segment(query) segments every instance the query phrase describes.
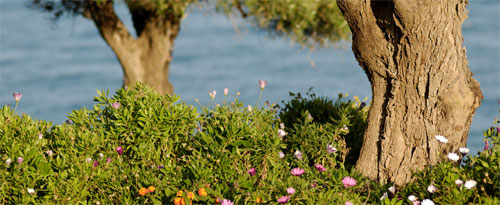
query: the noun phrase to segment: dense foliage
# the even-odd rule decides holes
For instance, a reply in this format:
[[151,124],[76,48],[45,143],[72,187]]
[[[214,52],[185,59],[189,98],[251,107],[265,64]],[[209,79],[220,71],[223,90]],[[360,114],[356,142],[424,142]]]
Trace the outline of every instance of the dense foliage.
[[[404,187],[393,187],[389,184],[371,182],[342,163],[349,152],[348,136],[356,125],[356,120],[366,115],[359,100],[350,101],[342,100],[342,95],[335,103],[327,98],[317,98],[312,94],[296,103],[303,105],[299,110],[297,105],[281,110],[274,105],[250,106],[237,101],[217,104],[214,92],[213,106],[199,108],[179,102],[177,96],[159,95],[141,84],[132,89],[120,89],[110,98],[108,92],[99,91],[92,110],[82,109],[73,111],[66,124],[54,125],[48,122],[35,120],[26,115],[20,116],[10,106],[4,106],[0,111],[0,203],[24,204],[29,203],[118,203],[122,204],[163,203],[190,204],[190,202],[209,204],[230,200],[236,203],[284,203],[315,204],[328,202],[333,204],[356,203],[411,203],[411,195],[421,201],[425,199],[440,203],[499,203],[499,158],[500,152],[498,128],[490,129],[484,133],[491,144],[476,156],[461,155],[464,160],[462,164],[444,159],[443,163],[415,174],[415,181]],[[334,113],[323,122],[318,122],[317,112],[310,102],[318,100]],[[429,185],[433,185],[435,190],[429,193]],[[283,106],[291,106],[295,98]],[[457,179],[462,180],[462,184],[457,185]]]

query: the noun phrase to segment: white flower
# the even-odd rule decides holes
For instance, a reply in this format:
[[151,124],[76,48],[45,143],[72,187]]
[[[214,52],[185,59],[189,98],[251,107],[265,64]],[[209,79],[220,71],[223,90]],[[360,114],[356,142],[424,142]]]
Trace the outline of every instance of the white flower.
[[392,186],[388,188],[389,191],[394,194],[396,190],[394,186]]
[[439,142],[444,144],[448,142],[448,139],[445,137],[440,135],[436,135],[435,137]]
[[28,188],[27,190],[29,194],[34,194],[35,192],[35,190],[31,188]]
[[91,159],[90,157],[86,159],[87,160],[85,161],[89,163],[92,162],[92,157]]
[[8,166],[12,163],[12,159],[9,158],[5,161],[6,165],[7,166]]
[[459,179],[457,179],[456,181],[455,179],[455,183],[457,186],[461,186],[463,183],[463,181]]
[[421,203],[421,205],[434,205],[434,202],[432,200],[428,199],[424,199]]
[[457,162],[459,160],[459,156],[455,153],[449,153],[448,156],[449,160],[454,161],[452,162]]
[[39,133],[38,138],[39,140],[43,139],[43,137],[42,133]]
[[428,192],[433,193],[436,191],[436,187],[435,186],[431,184],[431,186],[430,184],[427,188]]
[[415,202],[413,201],[417,200],[417,197],[413,196],[415,195],[412,195],[408,196],[408,198],[411,202]]
[[99,157],[101,160],[104,156],[103,153],[99,153]]
[[470,189],[474,188],[477,184],[477,182],[473,180],[467,180],[464,185],[464,186],[466,189]]
[[384,192],[384,193],[380,199],[382,201],[386,198],[388,198],[388,196],[387,192]]
[[468,148],[459,148],[459,152],[463,154],[468,154],[470,151],[470,149]]
[[350,129],[346,126],[348,125],[344,125],[341,129],[341,130],[346,131],[348,131]]
[[294,156],[298,159],[302,159],[302,152],[298,150],[296,150],[294,154]]
[[332,153],[336,152],[338,150],[336,148],[329,144],[327,144],[327,152],[331,154]]
[[252,112],[252,106],[251,105],[247,105],[249,106],[247,107],[249,112]]
[[287,134],[284,130],[280,129],[278,131],[278,135],[279,137],[283,137],[287,135]]
[[51,157],[53,156],[53,151],[52,150],[48,150],[47,152],[46,150],[47,155]]
[[280,124],[280,129],[285,129],[285,127],[284,123],[280,123],[279,126]]

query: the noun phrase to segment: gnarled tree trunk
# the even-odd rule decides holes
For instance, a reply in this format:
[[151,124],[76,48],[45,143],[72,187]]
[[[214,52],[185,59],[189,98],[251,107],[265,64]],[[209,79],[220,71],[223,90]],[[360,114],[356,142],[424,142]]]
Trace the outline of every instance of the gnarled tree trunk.
[[[383,182],[393,182],[398,185],[403,185],[411,180],[411,172],[435,164],[446,156],[447,152],[457,152],[458,148],[465,146],[472,117],[482,98],[478,82],[472,78],[472,73],[468,68],[461,27],[462,23],[466,18],[466,0],[448,0],[444,1],[424,0],[409,1],[405,0],[381,1],[357,0],[336,0],[352,31],[353,37],[352,47],[356,58],[370,80],[373,94],[368,120],[368,126],[364,137],[362,149],[355,168],[371,179]],[[450,141],[446,144],[439,144],[434,136],[443,135]]]
[[173,46],[174,40],[180,29],[180,24],[181,16],[176,16],[168,13],[160,15],[154,10],[145,10],[149,7],[144,7],[129,5],[129,7],[136,32],[138,37],[131,36],[127,29],[114,11],[113,5],[113,1],[107,1],[101,2],[89,1],[88,6],[89,16],[94,22],[100,33],[103,38],[112,49],[116,55],[124,71],[124,86],[133,86],[138,82],[142,82],[152,87],[159,93],[173,93],[173,88],[169,80],[169,67],[172,57]]

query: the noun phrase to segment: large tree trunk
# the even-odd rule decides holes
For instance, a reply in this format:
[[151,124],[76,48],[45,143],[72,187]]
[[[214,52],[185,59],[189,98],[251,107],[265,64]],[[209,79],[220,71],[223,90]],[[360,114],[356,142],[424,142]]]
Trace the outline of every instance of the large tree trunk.
[[[381,1],[357,0],[336,0],[352,31],[353,37],[352,47],[356,58],[370,80],[373,94],[368,120],[368,126],[364,137],[362,149],[355,168],[371,179],[383,182],[392,182],[401,186],[412,180],[411,172],[432,165],[445,158],[448,152],[457,152],[458,148],[465,146],[472,117],[482,98],[478,82],[472,78],[472,73],[468,68],[461,27],[462,23],[466,18],[466,0],[448,0],[444,1],[426,0],[409,1],[405,0]],[[439,144],[434,136],[443,135],[450,141],[446,144]]]
[[176,16],[168,13],[160,15],[154,10],[147,10],[149,7],[128,5],[129,7],[136,32],[138,37],[136,38],[132,37],[113,9],[113,1],[107,1],[100,3],[94,1],[90,1],[88,8],[90,15],[89,17],[93,20],[100,33],[103,38],[112,49],[116,55],[124,71],[124,86],[128,87],[133,86],[138,82],[144,83],[152,87],[159,93],[173,93],[173,88],[169,80],[169,67],[172,57],[173,46],[174,40],[180,29],[180,24],[181,16]]

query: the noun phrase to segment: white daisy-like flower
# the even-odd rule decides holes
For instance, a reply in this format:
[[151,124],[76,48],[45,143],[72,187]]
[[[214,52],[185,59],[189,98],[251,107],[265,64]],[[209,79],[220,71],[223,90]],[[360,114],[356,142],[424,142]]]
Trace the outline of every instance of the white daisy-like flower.
[[384,193],[380,199],[382,201],[386,198],[388,198],[388,196],[387,192],[384,192]]
[[417,197],[413,195],[409,195],[411,196],[408,196],[408,198],[411,202],[415,202],[413,201],[417,200]]
[[430,184],[427,188],[428,192],[433,193],[436,191],[436,187],[435,186],[431,184],[431,186]]
[[467,180],[464,185],[464,186],[466,189],[470,189],[474,188],[477,184],[477,182],[473,180]]
[[436,135],[435,137],[439,142],[444,144],[448,142],[448,139],[445,137],[440,135]]
[[455,179],[455,183],[457,186],[461,186],[463,183],[463,181],[459,179],[457,179],[456,181]]
[[52,157],[53,155],[53,151],[51,150],[47,150],[46,153],[48,156]]
[[434,205],[434,202],[432,200],[428,199],[424,199],[421,203],[421,205]]
[[29,194],[34,194],[35,192],[35,190],[31,188],[28,188],[27,191]]
[[388,188],[389,191],[394,194],[396,190],[394,186],[392,186]]
[[8,166],[12,163],[12,159],[9,158],[5,161],[6,165],[7,166]]
[[294,156],[298,159],[302,159],[302,152],[298,150],[296,150],[294,154]]
[[464,148],[459,148],[459,152],[463,154],[467,154],[471,151],[470,150],[469,148],[462,147]]
[[459,160],[459,156],[455,153],[449,153],[448,155],[448,159],[454,162],[457,162]]
[[103,153],[99,153],[99,158],[102,159],[103,159],[104,156]]
[[89,163],[92,162],[92,157],[91,159],[90,157],[86,159],[87,160],[85,161]]

